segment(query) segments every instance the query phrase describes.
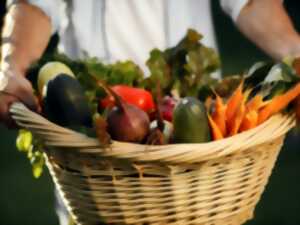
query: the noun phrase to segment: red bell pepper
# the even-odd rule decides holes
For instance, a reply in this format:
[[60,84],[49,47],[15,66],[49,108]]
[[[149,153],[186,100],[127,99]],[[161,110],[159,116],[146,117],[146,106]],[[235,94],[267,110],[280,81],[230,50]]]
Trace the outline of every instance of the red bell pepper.
[[[150,92],[144,89],[140,88],[136,88],[124,85],[116,85],[111,87],[114,92],[121,97],[124,101],[128,103],[136,106],[148,113],[150,113],[155,109],[155,105],[153,99],[153,98]],[[101,100],[100,101],[100,106],[104,108],[111,107],[115,105],[115,101],[113,97],[111,96],[107,96],[107,97]]]

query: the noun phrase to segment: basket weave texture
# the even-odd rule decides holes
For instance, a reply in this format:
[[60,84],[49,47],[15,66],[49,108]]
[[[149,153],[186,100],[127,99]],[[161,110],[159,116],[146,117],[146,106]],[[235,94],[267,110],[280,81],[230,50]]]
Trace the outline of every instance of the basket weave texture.
[[113,141],[109,148],[103,148],[97,140],[68,129],[56,125],[29,110],[23,104],[17,103],[11,107],[11,112],[14,118],[20,126],[28,129],[43,139],[47,147],[45,154],[47,159],[47,165],[54,181],[69,211],[77,223],[83,225],[98,225],[103,221],[108,224],[163,225],[173,224],[180,225],[239,225],[252,218],[254,209],[262,194],[280,150],[286,133],[295,125],[294,117],[290,115],[276,115],[261,125],[249,131],[218,141],[200,144],[177,144],[158,146],[151,146]]

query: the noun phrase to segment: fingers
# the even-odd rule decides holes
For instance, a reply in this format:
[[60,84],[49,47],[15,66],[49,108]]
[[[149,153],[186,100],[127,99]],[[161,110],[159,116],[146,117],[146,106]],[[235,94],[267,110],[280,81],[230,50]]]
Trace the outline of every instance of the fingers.
[[13,74],[12,72],[8,71],[6,73],[8,80],[7,84],[3,91],[1,92],[0,93],[0,122],[4,123],[8,128],[15,128],[16,126],[15,122],[12,119],[10,115],[9,110],[11,106],[14,102],[20,102],[24,103],[27,107],[34,111],[40,112],[39,111],[40,109],[37,98],[35,97],[31,83],[24,77],[20,75]]
[[26,106],[30,108],[31,110],[38,111],[39,107],[38,105],[38,101],[33,92],[33,89],[31,84],[27,79],[22,76],[10,76],[8,84],[5,90],[6,92],[11,94],[15,97],[15,101],[19,101],[23,102]]
[[9,95],[3,94],[1,92],[0,97],[0,122],[4,123],[5,124],[7,128],[16,128],[17,126],[15,122],[11,117],[9,111],[9,109],[12,103],[16,102],[18,100],[14,97]]

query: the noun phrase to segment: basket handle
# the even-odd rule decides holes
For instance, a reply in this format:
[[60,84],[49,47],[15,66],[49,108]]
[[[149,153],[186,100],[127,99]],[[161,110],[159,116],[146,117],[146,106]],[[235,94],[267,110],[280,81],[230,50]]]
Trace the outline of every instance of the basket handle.
[[51,130],[59,128],[62,130],[69,130],[65,128],[62,128],[59,126],[47,120],[43,117],[37,113],[32,111],[25,106],[22,102],[16,102],[11,105],[11,106],[9,110],[11,114],[11,116],[17,124],[18,125],[23,128],[27,128],[34,131],[35,130],[41,130],[47,127],[44,126],[50,126],[48,130]]
[[[21,103],[14,103],[10,110],[12,117],[17,123],[20,126],[28,129],[38,136],[41,137],[47,146],[57,147],[61,150],[79,150],[87,153],[96,152],[100,155],[106,157],[112,157],[122,159],[126,158],[135,161],[160,161],[176,163],[198,163],[205,160],[219,158],[239,151],[239,152],[271,141],[284,136],[286,132],[292,128],[295,124],[295,120],[293,116],[287,115],[275,115],[267,121],[259,126],[253,129],[232,137],[209,143],[185,144],[179,144],[156,146],[148,146],[132,143],[116,142],[114,141],[108,150],[102,147],[98,140],[54,124],[36,113],[31,111]],[[265,134],[273,134],[271,136]]]
[[72,147],[75,146],[79,147],[81,146],[85,148],[97,147],[99,148],[101,146],[97,139],[90,138],[85,135],[69,129],[60,126],[56,124],[49,121],[37,113],[33,112],[26,107],[23,103],[18,102],[11,104],[10,110],[11,116],[20,127],[27,129],[43,139],[48,146]]

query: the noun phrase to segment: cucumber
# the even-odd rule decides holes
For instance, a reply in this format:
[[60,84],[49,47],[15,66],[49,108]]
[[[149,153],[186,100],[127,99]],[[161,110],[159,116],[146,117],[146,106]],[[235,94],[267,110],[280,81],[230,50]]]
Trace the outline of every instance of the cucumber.
[[173,116],[174,134],[173,138],[175,143],[198,143],[207,142],[211,140],[210,132],[207,115],[205,107],[203,103],[197,99],[193,97],[184,97],[178,104],[175,108]]

